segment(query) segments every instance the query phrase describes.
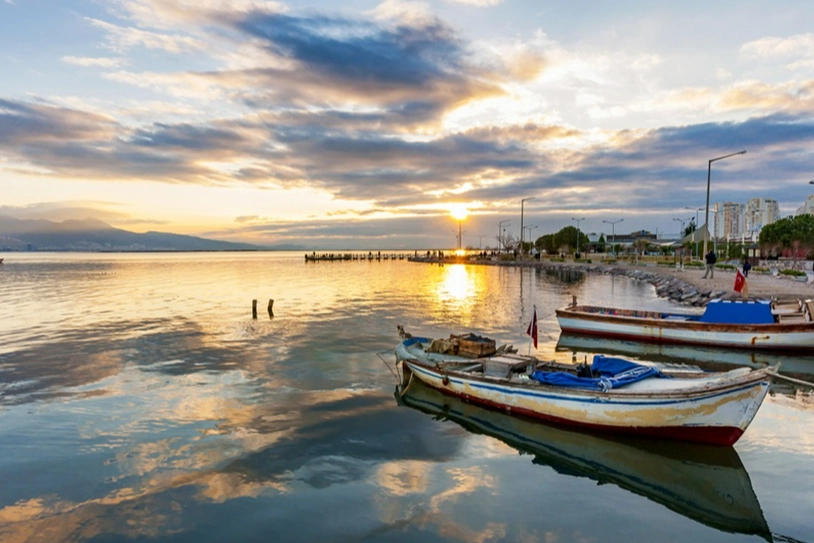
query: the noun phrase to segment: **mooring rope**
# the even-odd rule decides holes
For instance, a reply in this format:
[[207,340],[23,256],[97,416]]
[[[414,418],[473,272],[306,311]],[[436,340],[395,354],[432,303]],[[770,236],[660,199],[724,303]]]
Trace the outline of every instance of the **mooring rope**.
[[767,369],[765,372],[777,378],[797,384],[814,388],[814,383],[807,381],[789,377],[781,374],[771,369]]

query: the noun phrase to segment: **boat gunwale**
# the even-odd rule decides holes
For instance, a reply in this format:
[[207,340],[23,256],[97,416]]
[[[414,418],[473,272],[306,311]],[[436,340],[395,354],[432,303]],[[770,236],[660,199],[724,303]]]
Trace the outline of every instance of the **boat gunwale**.
[[[600,310],[615,311],[619,308],[596,306],[579,305],[574,307],[559,308],[555,310],[557,318],[563,317],[598,322],[621,323],[640,326],[648,326],[684,330],[693,330],[715,332],[739,332],[743,333],[754,332],[764,333],[770,330],[776,333],[791,332],[814,332],[814,321],[801,322],[747,323],[726,323],[704,322],[697,320],[673,320],[648,316],[620,315],[596,313],[588,310]],[[696,316],[690,314],[682,313],[670,313],[679,316]],[[654,311],[642,311],[646,313],[656,314],[660,312]],[[577,330],[569,327],[568,331]]]

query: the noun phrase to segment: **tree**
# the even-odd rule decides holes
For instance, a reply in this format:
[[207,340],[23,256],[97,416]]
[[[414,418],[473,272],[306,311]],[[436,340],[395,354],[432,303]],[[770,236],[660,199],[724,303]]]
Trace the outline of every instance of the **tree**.
[[804,252],[807,256],[814,248],[814,215],[803,214],[792,217],[784,218],[765,226],[761,231],[759,238],[760,247],[768,252],[786,249],[793,249],[795,261],[799,252]]
[[697,227],[695,223],[695,219],[691,218],[689,223],[688,225],[684,230],[684,237],[686,237],[692,234],[692,233],[696,231]]

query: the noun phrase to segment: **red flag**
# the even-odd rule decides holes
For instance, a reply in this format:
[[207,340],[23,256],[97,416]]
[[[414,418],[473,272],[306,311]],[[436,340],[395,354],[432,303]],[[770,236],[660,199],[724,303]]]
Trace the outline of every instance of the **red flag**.
[[736,276],[734,284],[734,290],[739,293],[742,291],[746,280],[745,276],[741,272],[740,270],[736,270]]
[[536,350],[538,343],[538,330],[537,326],[536,305],[534,308],[532,320],[529,325],[527,330],[527,334],[533,339],[533,343]]

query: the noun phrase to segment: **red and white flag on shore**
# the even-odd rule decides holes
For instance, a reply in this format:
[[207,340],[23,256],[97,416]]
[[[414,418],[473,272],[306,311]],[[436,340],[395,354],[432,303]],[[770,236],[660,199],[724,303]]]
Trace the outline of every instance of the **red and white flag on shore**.
[[527,334],[533,339],[533,343],[536,350],[538,343],[538,329],[537,325],[536,304],[534,307],[533,316],[527,330]]
[[742,274],[740,270],[736,270],[736,275],[733,289],[740,294],[743,290],[746,279],[744,275]]

